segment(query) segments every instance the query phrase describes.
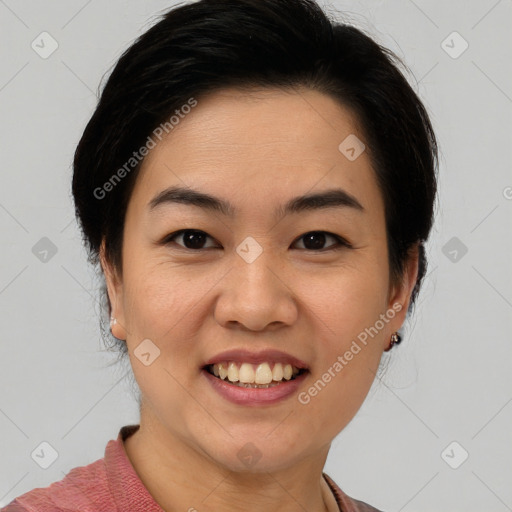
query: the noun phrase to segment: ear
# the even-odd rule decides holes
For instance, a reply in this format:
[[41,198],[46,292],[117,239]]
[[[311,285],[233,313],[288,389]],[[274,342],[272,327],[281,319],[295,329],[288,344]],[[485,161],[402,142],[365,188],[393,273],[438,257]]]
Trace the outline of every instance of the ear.
[[113,265],[106,256],[105,245],[105,240],[103,239],[100,248],[100,262],[106,282],[108,295],[111,307],[111,317],[115,318],[115,323],[111,323],[111,330],[113,335],[117,338],[122,340],[126,340],[125,317],[124,313],[123,290],[122,280]]
[[409,251],[403,274],[400,282],[391,285],[388,304],[388,309],[392,309],[397,312],[393,319],[389,322],[392,332],[398,331],[403,324],[405,320],[410,303],[411,295],[417,280],[419,265],[419,241]]

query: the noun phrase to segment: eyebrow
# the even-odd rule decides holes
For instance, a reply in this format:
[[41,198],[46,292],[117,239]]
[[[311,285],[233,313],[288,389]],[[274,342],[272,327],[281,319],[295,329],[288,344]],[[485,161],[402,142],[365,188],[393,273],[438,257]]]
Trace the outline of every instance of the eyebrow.
[[[289,214],[315,210],[319,210],[331,208],[350,208],[359,212],[364,212],[364,208],[361,204],[354,196],[342,189],[336,188],[317,193],[307,194],[293,198],[284,205],[280,205],[274,212],[276,218]],[[199,207],[206,210],[218,212],[228,217],[232,217],[236,214],[237,210],[231,203],[223,199],[190,188],[179,186],[172,186],[158,193],[149,203],[149,208],[150,212],[162,206],[169,204],[184,204]]]

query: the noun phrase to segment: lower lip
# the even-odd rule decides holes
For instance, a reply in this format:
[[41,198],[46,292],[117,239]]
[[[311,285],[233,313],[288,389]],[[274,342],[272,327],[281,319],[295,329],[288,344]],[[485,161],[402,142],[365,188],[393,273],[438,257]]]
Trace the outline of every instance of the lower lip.
[[274,404],[287,398],[291,395],[295,393],[308,373],[307,371],[298,376],[294,379],[289,381],[284,380],[280,384],[267,388],[246,388],[231,384],[211,374],[203,368],[202,372],[215,391],[230,402],[240,405],[253,406],[267,405]]

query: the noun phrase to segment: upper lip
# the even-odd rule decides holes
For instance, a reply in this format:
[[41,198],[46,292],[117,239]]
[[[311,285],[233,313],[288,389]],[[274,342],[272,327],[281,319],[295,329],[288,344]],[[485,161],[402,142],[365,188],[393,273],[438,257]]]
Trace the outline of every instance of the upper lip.
[[272,362],[286,364],[290,364],[300,369],[307,369],[308,365],[303,361],[291,355],[281,351],[273,349],[269,349],[255,352],[244,349],[233,349],[219,353],[207,360],[203,366],[232,361],[241,363],[245,362],[249,363],[258,364],[266,362]]

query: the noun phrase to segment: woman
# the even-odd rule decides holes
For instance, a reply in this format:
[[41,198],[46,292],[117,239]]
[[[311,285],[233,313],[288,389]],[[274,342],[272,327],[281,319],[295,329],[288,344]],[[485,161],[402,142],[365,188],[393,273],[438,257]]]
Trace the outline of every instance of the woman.
[[435,136],[422,103],[397,68],[395,56],[355,28],[331,21],[312,0],[201,0],[171,10],[120,57],[75,153],[73,187],[77,215],[93,263],[99,264],[105,279],[112,333],[130,362],[141,393],[139,425],[128,425],[106,446],[105,457],[87,466],[75,468],[61,481],[18,497],[3,511],[219,511],[369,511],[378,509],[348,496],[323,471],[331,442],[354,417],[370,389],[383,354],[401,341],[398,331],[411,310],[427,266],[423,246],[431,229],[436,188],[437,150]]

